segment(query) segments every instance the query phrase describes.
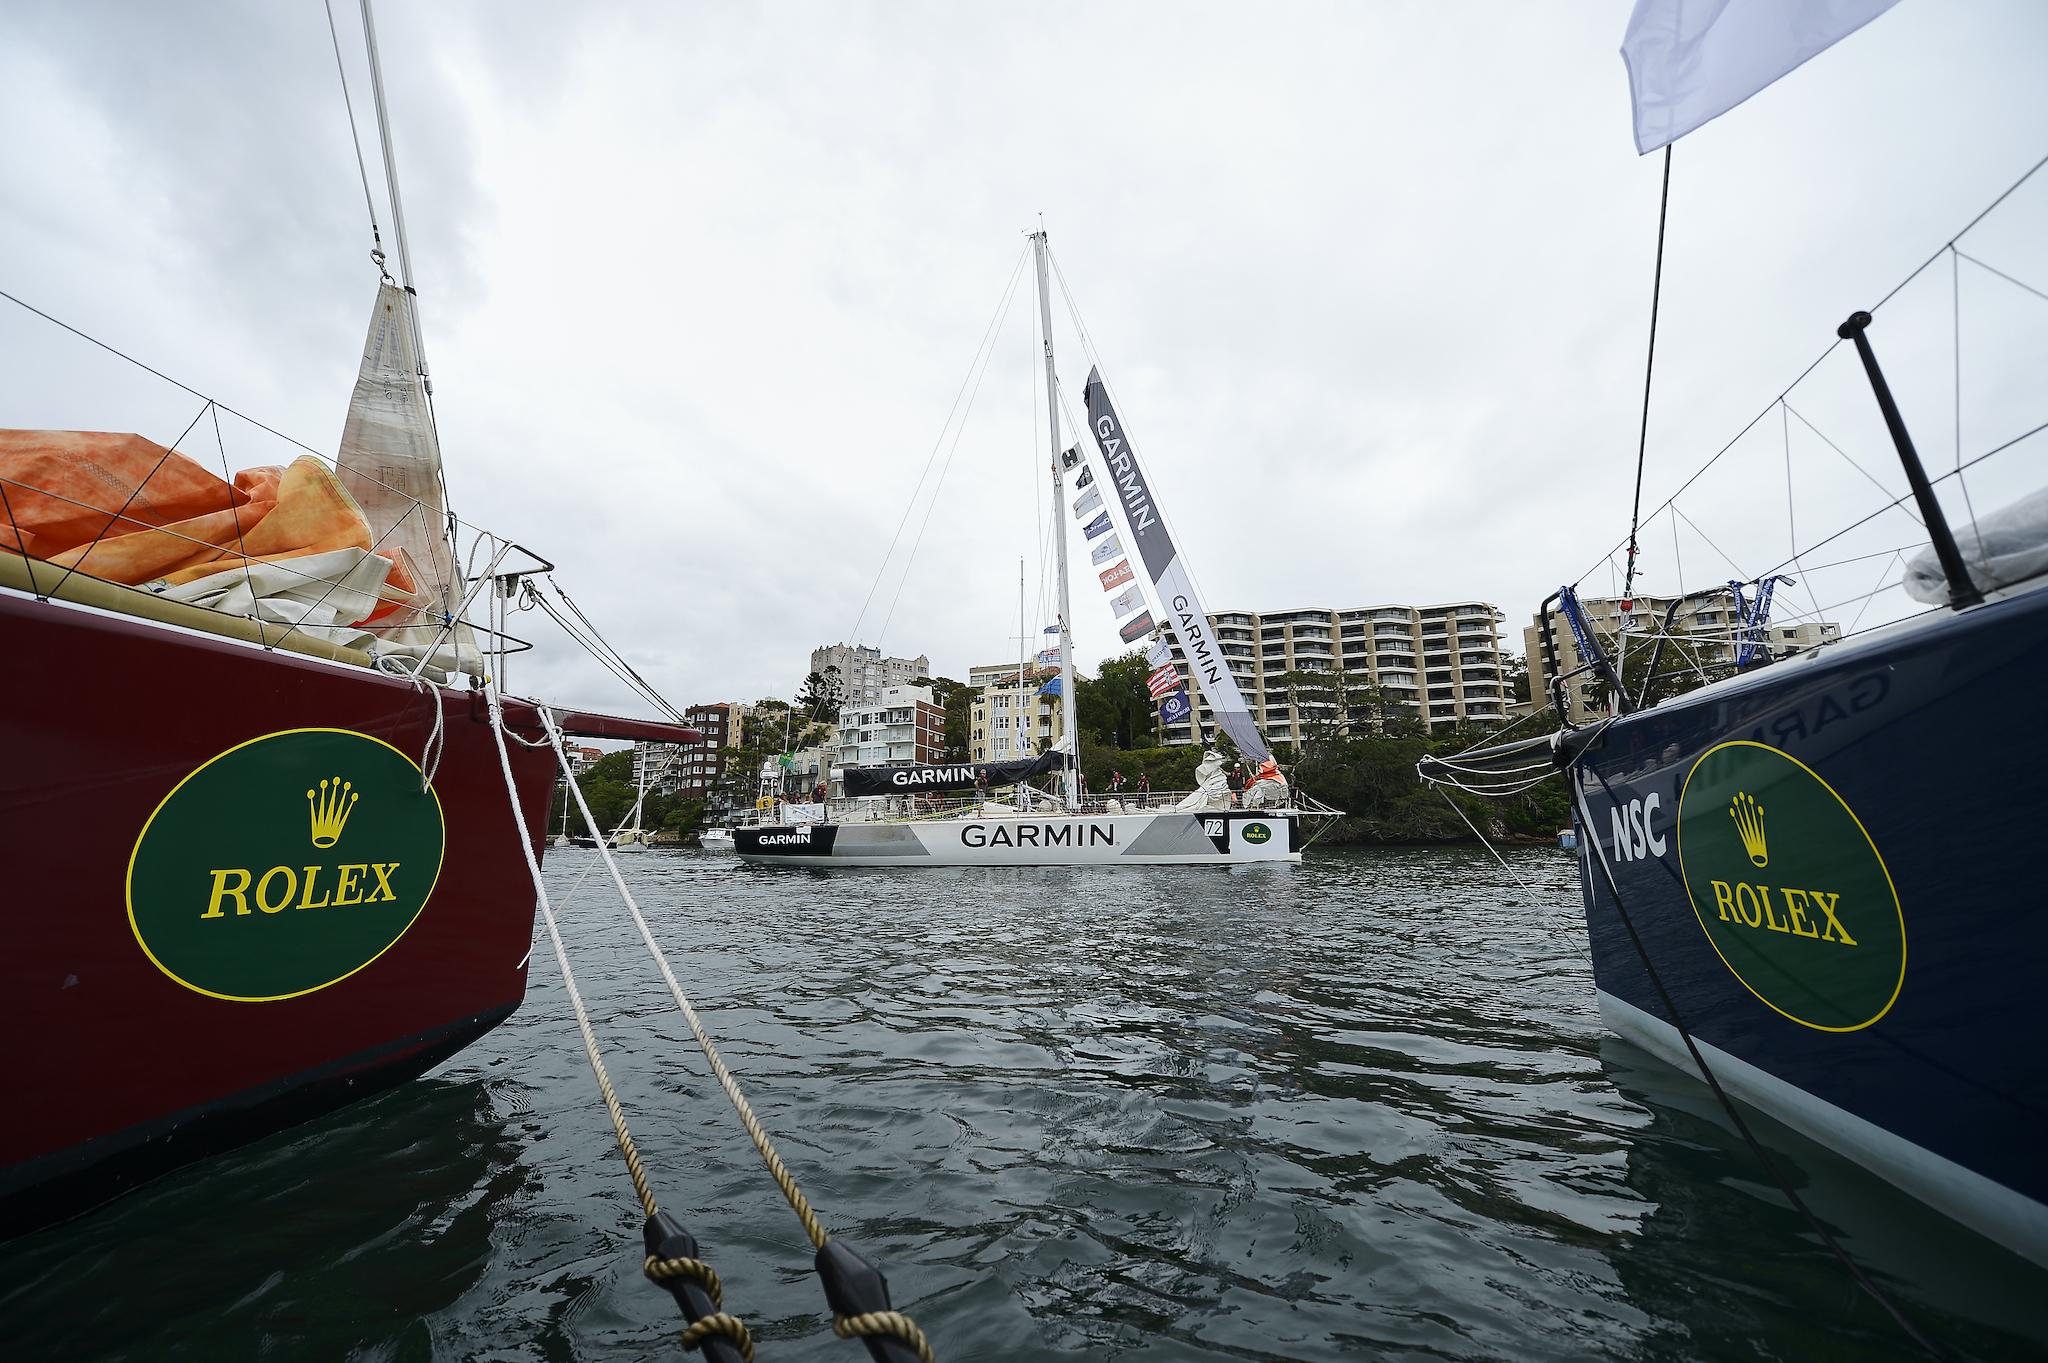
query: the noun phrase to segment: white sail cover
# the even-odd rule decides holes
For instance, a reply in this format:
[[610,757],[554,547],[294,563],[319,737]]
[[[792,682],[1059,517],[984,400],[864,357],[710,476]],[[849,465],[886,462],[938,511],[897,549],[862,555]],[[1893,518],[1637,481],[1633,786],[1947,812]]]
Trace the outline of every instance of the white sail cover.
[[1157,503],[1096,369],[1091,371],[1084,391],[1089,424],[1105,463],[1112,494],[1105,499],[1123,520],[1126,542],[1134,545],[1170,628],[1219,727],[1231,737],[1242,755],[1259,762],[1271,754],[1212,634],[1208,617],[1160,516]]
[[1898,0],[1637,0],[1620,49],[1630,77],[1636,145],[1645,154],[1675,141],[1730,110],[1891,8]]
[[394,642],[418,631],[424,644],[454,598],[454,560],[446,523],[442,464],[419,363],[413,296],[389,282],[380,286],[336,462],[339,478],[368,519],[374,552],[392,558],[412,577],[418,601],[381,623],[377,633]]

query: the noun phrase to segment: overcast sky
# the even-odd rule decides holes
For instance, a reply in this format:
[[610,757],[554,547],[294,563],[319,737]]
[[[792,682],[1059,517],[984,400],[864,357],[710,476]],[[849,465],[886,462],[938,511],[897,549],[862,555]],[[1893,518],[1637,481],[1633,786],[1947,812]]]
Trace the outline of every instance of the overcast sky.
[[[1018,557],[1042,600],[1044,449],[1028,272],[995,332],[995,350],[956,448],[946,420],[1038,215],[1211,610],[1486,599],[1508,611],[1510,646],[1542,596],[1597,564],[1628,528],[1661,163],[1634,154],[1620,41],[1629,3],[1447,5],[514,4],[386,2],[377,18],[449,481],[457,510],[554,558],[561,581],[654,682],[681,703],[790,692],[813,646],[847,638],[930,657],[942,674],[1016,655]],[[319,0],[185,6],[14,0],[0,15],[0,287],[323,451],[336,447],[373,297],[368,222]],[[1645,510],[1653,508],[1824,350],[1847,312],[1873,303],[2048,151],[2048,4],[1912,0],[1676,148]],[[1896,466],[1846,348],[1793,396],[1794,409],[1887,487],[1883,493],[1790,416],[1775,413],[1704,482],[1645,535],[1644,580],[1657,591],[1760,571],[1897,494]],[[1945,467],[2039,422],[2048,304],[1961,262],[1959,368],[1947,260],[1881,313],[1873,333],[1930,465]],[[170,442],[199,404],[0,302],[0,425],[132,430]],[[2048,171],[1963,244],[1987,264],[2048,288]],[[513,689],[569,702],[626,704],[604,674],[527,616],[541,652],[512,666]],[[1970,487],[1979,508],[2044,481],[2040,439],[1986,465]],[[1877,586],[1885,558],[1810,573],[1794,602],[1826,609]],[[336,3],[359,121],[386,224],[355,5]],[[1092,574],[1073,588],[1083,663],[1121,649]],[[1087,362],[1063,301],[1054,306],[1065,393],[1077,410]],[[1819,557],[1877,553],[1915,537],[1895,513]],[[894,558],[883,557],[936,446],[946,479],[916,502]],[[276,462],[290,451],[235,427],[232,463]],[[1798,511],[1785,514],[1788,430]]]

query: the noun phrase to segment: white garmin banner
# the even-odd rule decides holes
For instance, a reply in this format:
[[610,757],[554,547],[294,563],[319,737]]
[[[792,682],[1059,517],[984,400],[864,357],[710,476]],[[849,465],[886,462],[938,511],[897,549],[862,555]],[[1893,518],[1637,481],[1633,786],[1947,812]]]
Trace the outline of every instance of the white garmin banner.
[[1123,521],[1126,542],[1132,544],[1199,690],[1222,730],[1229,734],[1243,756],[1261,762],[1271,754],[1212,634],[1208,618],[1158,512],[1157,504],[1096,370],[1091,370],[1085,389],[1089,425],[1106,465],[1105,501]]

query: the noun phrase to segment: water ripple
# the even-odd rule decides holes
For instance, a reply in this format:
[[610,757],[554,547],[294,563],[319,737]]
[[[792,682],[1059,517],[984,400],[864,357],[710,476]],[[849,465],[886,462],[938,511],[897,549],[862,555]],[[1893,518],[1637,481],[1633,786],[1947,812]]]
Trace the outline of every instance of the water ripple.
[[[1774,1191],[1698,1089],[1603,1034],[1593,1000],[1572,862],[1542,849],[1511,853],[1527,891],[1462,849],[1316,855],[1300,868],[770,873],[702,854],[637,857],[629,872],[669,955],[826,1222],[874,1259],[950,1360],[1910,1358]],[[101,1214],[0,1248],[11,1357],[99,1359],[634,1360],[676,1357],[673,1307],[638,1274],[638,1210],[586,1072],[553,963],[542,951],[521,1013],[429,1079],[157,1185]],[[856,1357],[831,1336],[802,1233],[767,1179],[607,888],[587,880],[563,906],[574,962],[659,1195],[701,1237],[769,1361]],[[2036,1357],[2044,1340],[2028,1312],[2047,1280],[1787,1132],[1766,1128],[1820,1211],[1957,1358]],[[587,853],[550,860],[557,893],[577,882]]]

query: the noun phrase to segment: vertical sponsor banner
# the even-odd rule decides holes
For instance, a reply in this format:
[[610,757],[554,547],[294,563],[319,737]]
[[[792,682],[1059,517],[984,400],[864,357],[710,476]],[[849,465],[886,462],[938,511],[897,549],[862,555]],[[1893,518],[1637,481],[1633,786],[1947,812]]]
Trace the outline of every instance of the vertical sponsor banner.
[[1159,514],[1158,505],[1097,371],[1092,369],[1084,390],[1090,428],[1105,462],[1107,501],[1116,506],[1188,665],[1220,728],[1229,734],[1244,756],[1257,762],[1271,754],[1212,635],[1206,614]]

